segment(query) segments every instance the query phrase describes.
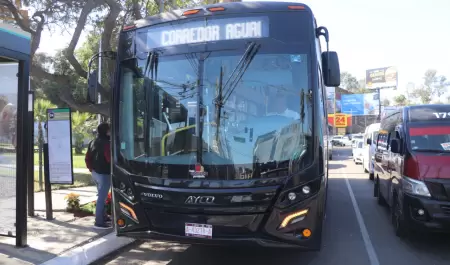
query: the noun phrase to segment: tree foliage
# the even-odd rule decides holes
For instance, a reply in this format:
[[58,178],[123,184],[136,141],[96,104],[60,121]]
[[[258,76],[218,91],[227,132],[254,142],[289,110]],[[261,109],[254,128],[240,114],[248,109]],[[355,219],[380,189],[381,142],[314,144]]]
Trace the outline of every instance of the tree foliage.
[[433,100],[433,96],[437,97],[438,101],[440,101],[440,99],[448,90],[450,86],[450,82],[448,82],[446,77],[441,75],[441,76],[437,75],[437,70],[430,69],[425,72],[423,79],[423,84],[420,85],[412,90],[411,96],[416,99],[420,100],[421,104],[429,104]]
[[365,93],[369,92],[365,87],[365,80],[363,79],[358,80],[357,78],[348,72],[342,72],[341,75],[341,87],[352,93]]
[[408,101],[406,97],[404,96],[406,95],[399,95],[395,97],[394,96],[394,101],[396,106],[404,106],[408,105]]
[[[127,23],[162,11],[168,11],[178,8],[184,8],[194,5],[218,2],[213,0],[201,1],[168,0],[163,2],[142,0],[28,0],[22,2],[34,12],[26,18],[20,11],[14,0],[0,0],[0,6],[10,11],[17,25],[24,31],[30,33],[32,37],[31,48],[32,64],[31,68],[32,84],[40,89],[38,95],[46,95],[49,100],[60,103],[82,112],[99,113],[109,117],[109,105],[107,100],[100,105],[94,105],[84,102],[81,98],[80,87],[86,84],[87,72],[87,63],[90,57],[98,48],[100,38],[103,51],[114,50],[121,27]],[[60,32],[64,29],[73,32],[69,45],[54,57],[50,57],[44,54],[37,53],[40,44],[43,31],[48,30],[55,32]],[[102,65],[103,72],[101,76],[107,80],[98,87],[103,99],[109,99],[114,67],[114,63],[106,60]],[[77,50],[81,34],[84,30],[88,31],[88,40],[81,48]]]

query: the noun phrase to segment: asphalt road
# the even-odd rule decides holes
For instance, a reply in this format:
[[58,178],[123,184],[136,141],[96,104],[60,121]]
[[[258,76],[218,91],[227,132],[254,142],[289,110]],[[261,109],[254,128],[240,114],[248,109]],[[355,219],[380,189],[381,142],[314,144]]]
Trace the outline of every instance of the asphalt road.
[[333,152],[333,160],[330,166],[329,193],[322,251],[318,253],[311,253],[288,250],[234,248],[196,246],[182,245],[172,243],[156,242],[139,243],[122,250],[94,264],[99,265],[107,264],[160,265],[247,265],[251,264],[316,265],[412,265],[450,265],[450,235],[416,235],[409,239],[402,240],[395,236],[389,218],[389,209],[378,206],[373,195],[373,185],[360,165],[355,165],[351,159],[351,152],[349,148],[336,148]]

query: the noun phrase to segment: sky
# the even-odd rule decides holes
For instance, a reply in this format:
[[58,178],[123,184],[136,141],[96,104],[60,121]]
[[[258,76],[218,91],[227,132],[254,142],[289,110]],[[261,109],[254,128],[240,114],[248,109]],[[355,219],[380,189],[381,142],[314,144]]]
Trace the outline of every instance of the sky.
[[[382,92],[382,98],[398,94],[404,94],[408,82],[421,83],[425,71],[430,68],[438,70],[438,74],[446,75],[450,80],[450,15],[450,0],[434,0],[425,5],[425,1],[411,0],[305,0],[300,2],[308,5],[312,10],[320,26],[327,26],[330,36],[330,50],[336,51],[339,55],[341,71],[348,71],[359,79],[364,79],[366,69],[390,66],[396,66],[398,70],[398,91],[388,91]],[[66,46],[70,40],[70,33],[49,35],[49,32],[44,32],[39,51],[51,53]]]

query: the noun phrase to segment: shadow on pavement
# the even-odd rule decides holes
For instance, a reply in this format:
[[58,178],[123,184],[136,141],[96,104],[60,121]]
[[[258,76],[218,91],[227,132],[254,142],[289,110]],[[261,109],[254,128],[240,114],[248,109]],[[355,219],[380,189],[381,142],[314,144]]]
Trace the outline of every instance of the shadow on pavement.
[[[11,259],[12,258],[16,259],[18,264],[24,264],[18,261],[23,261],[28,262],[34,264],[40,264],[43,260],[47,260],[55,257],[58,255],[43,251],[35,248],[29,247],[21,249],[17,249],[13,244],[6,244],[0,242],[0,264],[14,264]],[[2,254],[6,256],[7,257],[2,257]],[[3,263],[3,259],[7,260]]]
[[330,170],[343,168],[347,167],[343,164],[330,164],[328,165],[329,169]]
[[202,264],[227,265],[231,264],[235,265],[254,264],[264,265],[283,264],[296,264],[300,259],[303,264],[310,264],[316,257],[319,253],[312,253],[300,252],[297,250],[278,250],[254,247],[255,248],[241,248],[231,247],[227,248],[213,247],[208,247],[194,246],[196,247],[191,247],[181,255],[175,256],[168,265]]

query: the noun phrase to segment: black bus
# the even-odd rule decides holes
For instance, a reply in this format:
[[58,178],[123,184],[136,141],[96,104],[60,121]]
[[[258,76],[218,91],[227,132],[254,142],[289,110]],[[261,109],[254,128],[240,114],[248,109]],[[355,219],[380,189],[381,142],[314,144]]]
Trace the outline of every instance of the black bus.
[[[124,27],[120,35],[117,53],[113,55],[117,62],[116,83],[111,101],[112,136],[112,175],[115,221],[117,235],[141,239],[154,239],[186,243],[215,244],[257,244],[270,247],[297,247],[309,250],[320,250],[327,189],[328,168],[327,153],[327,122],[325,86],[337,86],[341,83],[337,53],[328,51],[328,30],[324,27],[318,27],[311,10],[305,5],[297,3],[263,2],[240,2],[208,5],[186,10],[178,10],[146,18]],[[96,83],[90,79],[89,95],[96,95]],[[319,36],[326,38],[327,50],[322,52]]]

